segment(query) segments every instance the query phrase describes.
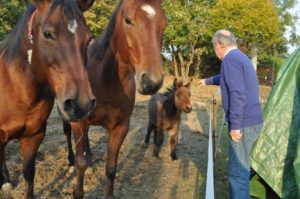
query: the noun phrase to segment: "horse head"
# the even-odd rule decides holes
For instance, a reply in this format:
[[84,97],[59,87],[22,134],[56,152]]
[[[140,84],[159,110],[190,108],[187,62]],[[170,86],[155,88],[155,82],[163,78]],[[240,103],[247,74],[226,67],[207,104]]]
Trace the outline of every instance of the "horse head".
[[190,99],[191,95],[190,88],[190,84],[192,80],[192,79],[188,81],[189,82],[185,84],[184,85],[182,81],[178,81],[176,77],[173,82],[173,85],[175,89],[175,96],[174,94],[175,100],[175,104],[178,109],[187,113],[191,112],[192,108],[191,102]]
[[[153,94],[157,92],[162,85],[164,77],[162,66],[161,55],[162,42],[164,29],[167,23],[167,20],[161,7],[162,0],[122,0],[119,5],[119,11],[116,15],[115,24],[115,30],[113,34],[114,42],[112,48],[122,61],[130,65],[130,69],[135,75],[137,90],[142,94]],[[114,46],[118,45],[118,49]]]
[[38,82],[42,84],[49,85],[57,100],[60,114],[65,120],[70,121],[82,119],[88,116],[95,106],[96,100],[92,93],[85,67],[86,67],[87,57],[86,53],[88,45],[93,37],[88,29],[82,12],[89,8],[93,3],[93,1],[57,0],[32,0],[36,8],[31,15],[28,25],[28,36],[32,37],[31,42],[32,55],[29,59],[33,73],[36,77]]

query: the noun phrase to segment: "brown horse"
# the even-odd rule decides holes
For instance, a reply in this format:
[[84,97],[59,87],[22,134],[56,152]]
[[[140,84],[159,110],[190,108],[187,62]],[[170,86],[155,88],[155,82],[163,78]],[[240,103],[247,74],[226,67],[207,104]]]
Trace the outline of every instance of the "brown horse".
[[164,132],[167,131],[171,132],[170,138],[171,156],[172,160],[177,160],[176,151],[176,147],[178,140],[178,132],[181,120],[181,115],[182,111],[189,113],[192,109],[190,98],[191,94],[189,89],[191,80],[186,84],[184,85],[182,81],[177,82],[177,78],[175,78],[173,83],[173,87],[168,89],[165,93],[158,93],[150,98],[148,110],[149,118],[147,132],[144,143],[144,147],[148,145],[150,137],[152,130],[154,131],[154,141],[155,147],[152,155],[158,158],[159,152],[164,139]]
[[0,175],[0,181],[1,185],[9,182],[9,177],[5,161],[5,146],[13,138],[19,139],[23,161],[23,172],[25,180],[25,198],[33,198],[35,167],[35,159],[37,151],[46,131],[46,121],[51,111],[56,97],[61,116],[67,121],[73,121],[86,118],[96,105],[96,100],[92,93],[87,74],[85,70],[86,56],[86,52],[88,44],[91,39],[91,34],[86,25],[82,12],[90,7],[94,3],[90,1],[60,0],[33,0],[34,5],[30,5],[28,9],[15,27],[5,40],[1,43],[0,50],[0,150],[0,164],[2,168]]
[[75,139],[76,147],[76,158],[77,182],[76,188],[74,191],[74,198],[83,198],[83,187],[84,173],[90,162],[91,153],[89,147],[87,132],[90,125],[100,125],[106,128],[110,134],[108,144],[106,170],[107,181],[105,197],[109,198],[113,197],[113,188],[119,151],[129,129],[130,117],[133,110],[135,100],[136,88],[142,94],[153,94],[161,87],[163,80],[163,72],[161,62],[161,57],[162,37],[167,21],[162,9],[160,0],[121,0],[117,6],[112,16],[108,25],[100,37],[92,45],[88,51],[88,66],[87,68],[93,92],[97,99],[97,105],[95,109],[87,119],[79,122],[69,124],[64,122],[64,131],[68,140],[69,157],[70,165],[72,165],[74,161],[70,137],[72,128]]

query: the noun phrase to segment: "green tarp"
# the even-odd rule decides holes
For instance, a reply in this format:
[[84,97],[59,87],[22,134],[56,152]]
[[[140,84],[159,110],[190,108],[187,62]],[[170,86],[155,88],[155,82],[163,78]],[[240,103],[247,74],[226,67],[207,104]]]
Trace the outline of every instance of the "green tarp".
[[300,135],[299,137],[300,129],[300,48],[298,48],[285,62],[278,73],[277,80],[269,96],[266,104],[264,108],[264,124],[262,128],[261,134],[254,146],[251,155],[252,167],[275,192],[283,199],[300,199]]

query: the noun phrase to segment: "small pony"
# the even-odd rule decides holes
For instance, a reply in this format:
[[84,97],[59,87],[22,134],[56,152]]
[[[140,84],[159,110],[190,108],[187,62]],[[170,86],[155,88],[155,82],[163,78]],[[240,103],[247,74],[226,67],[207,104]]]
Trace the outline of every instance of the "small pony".
[[176,77],[173,82],[173,87],[168,88],[168,90],[164,93],[158,93],[152,96],[149,102],[148,110],[149,118],[147,132],[144,143],[144,147],[148,145],[150,137],[152,130],[154,131],[154,141],[155,147],[153,152],[153,156],[158,157],[161,145],[164,139],[164,131],[168,131],[171,132],[170,141],[171,152],[170,157],[171,155],[172,160],[177,160],[176,151],[176,145],[178,141],[178,131],[181,119],[181,115],[182,111],[187,113],[191,112],[192,108],[190,97],[191,97],[190,86],[192,79],[188,81],[188,83],[184,85],[182,81],[178,81]]

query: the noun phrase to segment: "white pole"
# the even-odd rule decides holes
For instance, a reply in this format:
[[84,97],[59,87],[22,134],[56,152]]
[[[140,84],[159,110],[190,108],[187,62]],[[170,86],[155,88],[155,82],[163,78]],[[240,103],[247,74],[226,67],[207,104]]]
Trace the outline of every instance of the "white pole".
[[213,104],[211,102],[210,109],[210,115],[209,132],[208,150],[208,159],[207,168],[206,185],[206,199],[214,199],[214,181],[213,164],[213,151],[212,134],[212,108]]

